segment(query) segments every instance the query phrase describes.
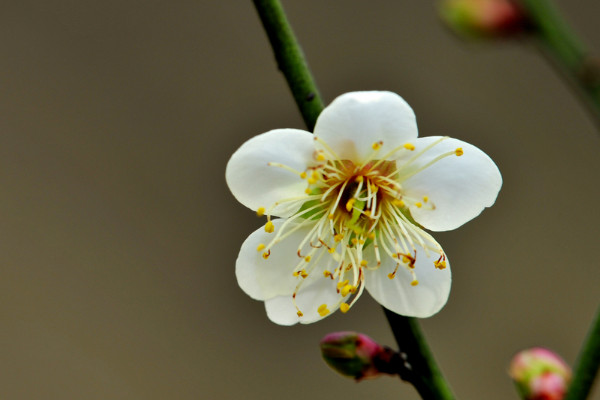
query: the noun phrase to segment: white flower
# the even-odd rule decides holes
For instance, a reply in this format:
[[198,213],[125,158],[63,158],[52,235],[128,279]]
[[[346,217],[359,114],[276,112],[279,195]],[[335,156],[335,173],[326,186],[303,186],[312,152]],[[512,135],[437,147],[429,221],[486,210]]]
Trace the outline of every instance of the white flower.
[[398,95],[388,92],[351,92],[338,97],[319,116],[313,133],[294,129],[272,130],[248,140],[233,154],[227,166],[226,179],[231,191],[241,203],[267,218],[267,223],[249,236],[243,244],[236,263],[236,274],[240,287],[252,298],[264,301],[269,318],[276,323],[284,325],[316,322],[338,309],[346,313],[366,288],[375,300],[390,310],[405,316],[428,317],[439,311],[447,301],[451,284],[449,262],[442,248],[422,227],[435,231],[454,230],[494,203],[503,180],[494,162],[483,152],[470,144],[447,137],[418,137],[415,115],[409,105]]

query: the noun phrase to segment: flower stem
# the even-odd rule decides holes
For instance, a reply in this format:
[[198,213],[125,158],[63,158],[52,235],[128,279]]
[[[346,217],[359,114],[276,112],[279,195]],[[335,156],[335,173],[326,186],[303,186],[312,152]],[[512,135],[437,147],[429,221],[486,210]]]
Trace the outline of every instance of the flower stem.
[[565,78],[579,95],[598,127],[600,128],[600,63],[598,59],[591,56],[579,39],[571,30],[554,6],[549,0],[519,0],[524,9],[531,25],[533,33],[538,40],[542,51],[550,62]]
[[573,380],[566,395],[565,400],[582,400],[589,396],[595,377],[597,376],[600,365],[600,309],[599,309],[591,328],[588,333],[587,339],[582,348],[574,372]]
[[[312,131],[318,116],[323,109],[323,105],[320,95],[303,54],[286,17],[283,9],[278,0],[253,0],[274,52],[279,68],[284,74],[308,129]],[[448,385],[442,376],[427,345],[416,320],[400,316],[384,309],[393,332],[402,352],[406,354],[406,360],[412,368],[413,374],[401,374],[402,378],[412,383],[424,400],[434,399],[449,400],[454,399]]]
[[281,5],[278,0],[253,0],[274,52],[278,67],[285,77],[308,129],[312,131],[317,118],[323,108],[323,103],[300,46],[297,41]]
[[399,351],[407,356],[405,358],[410,366],[411,375],[404,374],[402,378],[412,383],[423,399],[453,400],[454,397],[449,386],[440,371],[420,329],[417,319],[398,315],[384,308],[384,311],[399,347]]

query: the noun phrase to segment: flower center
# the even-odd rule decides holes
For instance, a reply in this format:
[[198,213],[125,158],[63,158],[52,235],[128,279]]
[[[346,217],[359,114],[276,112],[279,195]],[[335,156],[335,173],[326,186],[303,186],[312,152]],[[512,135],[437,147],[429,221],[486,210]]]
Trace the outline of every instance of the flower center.
[[[274,225],[270,218],[270,210],[282,205],[287,205],[296,212],[282,223],[269,244],[260,244],[257,249],[267,259],[275,245],[299,229],[308,228],[308,232],[298,245],[297,254],[299,261],[291,273],[300,280],[293,295],[294,301],[306,278],[313,273],[320,271],[326,279],[337,280],[338,303],[330,305],[346,313],[364,290],[364,270],[380,269],[382,257],[389,257],[395,261],[395,269],[387,277],[394,279],[399,268],[403,267],[411,274],[413,287],[418,284],[415,268],[418,247],[423,248],[427,256],[432,251],[440,255],[433,263],[435,268],[442,269],[446,267],[445,255],[440,245],[427,233],[420,228],[410,215],[410,207],[434,210],[435,206],[428,196],[413,199],[403,190],[402,182],[445,157],[453,155],[462,156],[462,148],[443,154],[414,169],[415,160],[445,138],[441,138],[418,152],[399,166],[397,160],[403,153],[415,151],[415,146],[407,143],[382,156],[379,153],[383,142],[377,142],[372,145],[373,153],[361,163],[339,158],[322,139],[314,138],[321,145],[314,155],[314,164],[300,172],[279,163],[269,163],[270,166],[283,168],[297,174],[308,183],[303,197],[280,200],[268,209],[260,208],[257,212],[258,216],[267,213],[268,220],[264,230],[274,233]],[[328,304],[322,304],[317,311],[323,316],[329,313]],[[330,259],[323,261],[324,257],[332,257],[334,268],[323,267],[332,264]],[[296,306],[299,317],[303,315],[302,311]]]

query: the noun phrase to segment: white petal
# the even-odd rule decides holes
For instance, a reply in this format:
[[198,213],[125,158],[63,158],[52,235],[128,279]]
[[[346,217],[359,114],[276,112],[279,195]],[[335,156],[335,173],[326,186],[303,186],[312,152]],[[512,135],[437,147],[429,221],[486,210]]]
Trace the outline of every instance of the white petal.
[[[497,167],[490,157],[476,147],[465,142],[452,138],[448,138],[433,147],[417,159],[413,166],[417,168],[423,166],[439,155],[462,148],[465,153],[461,156],[452,155],[442,159],[406,180],[402,184],[407,195],[417,200],[428,197],[429,203],[420,208],[410,207],[411,214],[417,222],[428,229],[435,231],[442,231],[454,229],[479,215],[484,208],[492,206],[495,201],[502,184],[502,177]],[[417,139],[415,153],[440,138],[438,137],[427,137]],[[402,161],[398,161],[399,168]],[[432,210],[430,205],[435,206]]]
[[[267,208],[280,200],[304,195],[307,183],[296,174],[285,169],[268,165],[269,161],[283,164],[300,172],[304,171],[313,160],[314,149],[314,136],[308,132],[294,129],[280,129],[270,131],[254,137],[245,142],[231,157],[226,167],[226,181],[235,198],[243,204],[253,210],[263,207]],[[275,209],[272,215],[281,216],[288,216],[297,210],[288,210],[281,207]]]
[[[336,290],[336,282],[321,275],[319,278],[314,280],[307,285],[302,287],[296,297],[296,303],[303,314],[302,318],[297,316],[297,310],[294,305],[291,295],[274,297],[265,301],[265,306],[269,319],[275,323],[282,325],[292,325],[299,322],[305,324],[316,322],[330,315],[337,310],[340,297]],[[325,303],[329,312],[325,315],[321,316],[318,311],[318,307]]]
[[365,277],[366,289],[376,301],[388,309],[400,315],[423,318],[431,316],[439,311],[447,301],[451,286],[451,277],[449,261],[446,268],[442,270],[436,269],[433,263],[439,256],[435,252],[431,252],[431,257],[427,258],[424,250],[417,248],[417,258],[414,270],[419,283],[415,286],[410,285],[414,278],[403,265],[399,267],[394,278],[390,279],[387,274],[392,273],[396,265],[395,260],[389,257],[385,257],[380,268],[376,270],[367,271]]
[[[362,162],[373,152],[372,143],[383,141],[379,154],[383,155],[398,146],[416,139],[417,133],[416,119],[413,110],[402,98],[395,93],[374,91],[370,92],[349,92],[338,97],[322,111],[316,123],[314,131],[316,137],[324,140],[337,154],[342,159],[346,159],[356,162]],[[316,147],[322,146],[317,142]]]
[[[257,300],[263,300],[282,295],[291,297],[297,285],[303,278],[293,276],[293,270],[303,259],[299,257],[297,253],[299,244],[309,232],[312,225],[305,226],[292,233],[282,241],[274,245],[267,260],[262,257],[264,250],[257,251],[259,244],[268,244],[282,228],[286,219],[277,219],[272,221],[276,230],[272,233],[266,233],[263,226],[251,234],[243,243],[236,261],[236,276],[240,287],[251,297]],[[325,268],[334,269],[330,266],[335,262],[332,257],[326,254],[315,268],[303,282],[302,290],[318,279],[324,279],[322,273]],[[305,244],[300,254],[306,255],[312,249],[309,244]],[[292,221],[284,231],[289,232],[289,227],[295,226]],[[307,270],[314,264],[307,264]]]

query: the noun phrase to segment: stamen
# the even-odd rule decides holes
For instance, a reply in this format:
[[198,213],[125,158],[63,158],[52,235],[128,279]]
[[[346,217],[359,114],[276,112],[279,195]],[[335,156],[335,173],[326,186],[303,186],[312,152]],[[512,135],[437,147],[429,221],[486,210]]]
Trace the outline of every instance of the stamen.
[[325,316],[330,312],[328,309],[326,304],[323,304],[319,306],[317,310],[320,316],[324,317]]
[[258,217],[262,217],[264,215],[265,211],[266,211],[264,207],[260,207],[256,210],[256,214]]
[[373,142],[372,147],[373,151],[366,159],[362,161],[361,168],[368,164],[377,155],[383,144],[383,141],[379,141],[374,143]]
[[350,212],[352,209],[356,200],[355,198],[352,198],[348,200],[345,207],[348,212]]
[[266,246],[266,245],[262,243],[257,246],[257,251],[259,251],[259,252],[263,250]]
[[283,164],[275,162],[268,162],[267,165],[270,166],[278,167],[284,169],[300,176],[302,176],[302,172]]
[[455,154],[458,156],[462,156],[464,153],[464,152],[462,148],[458,148],[455,150]]
[[397,263],[392,273],[388,274],[388,278],[391,279],[393,279],[395,276],[398,269],[400,265],[400,263]]
[[268,221],[265,225],[264,230],[265,228],[265,232],[269,233],[273,233],[274,231],[274,225],[272,221]]
[[434,261],[434,264],[435,268],[442,270],[446,268],[447,266],[445,254],[441,254],[441,255],[438,260]]
[[341,290],[341,294],[343,298],[344,297],[348,295],[349,293],[353,293],[357,289],[353,286],[348,284],[349,285],[345,285]]
[[344,286],[348,285],[349,281],[347,280],[342,281],[338,282],[337,287],[338,290],[343,288]]
[[341,303],[340,306],[340,311],[343,313],[347,313],[349,310],[350,306],[346,303]]
[[407,143],[403,145],[404,148],[410,151],[414,151],[415,150],[415,146],[414,145],[410,143]]
[[401,180],[403,181],[426,169],[432,165],[445,158],[456,154],[457,155],[456,151],[450,151],[439,155],[430,161],[426,164],[412,171],[407,174],[402,176]]
[[314,136],[314,140],[321,144],[327,151],[330,155],[333,160],[341,160],[341,159],[331,148],[324,140],[317,136]]

